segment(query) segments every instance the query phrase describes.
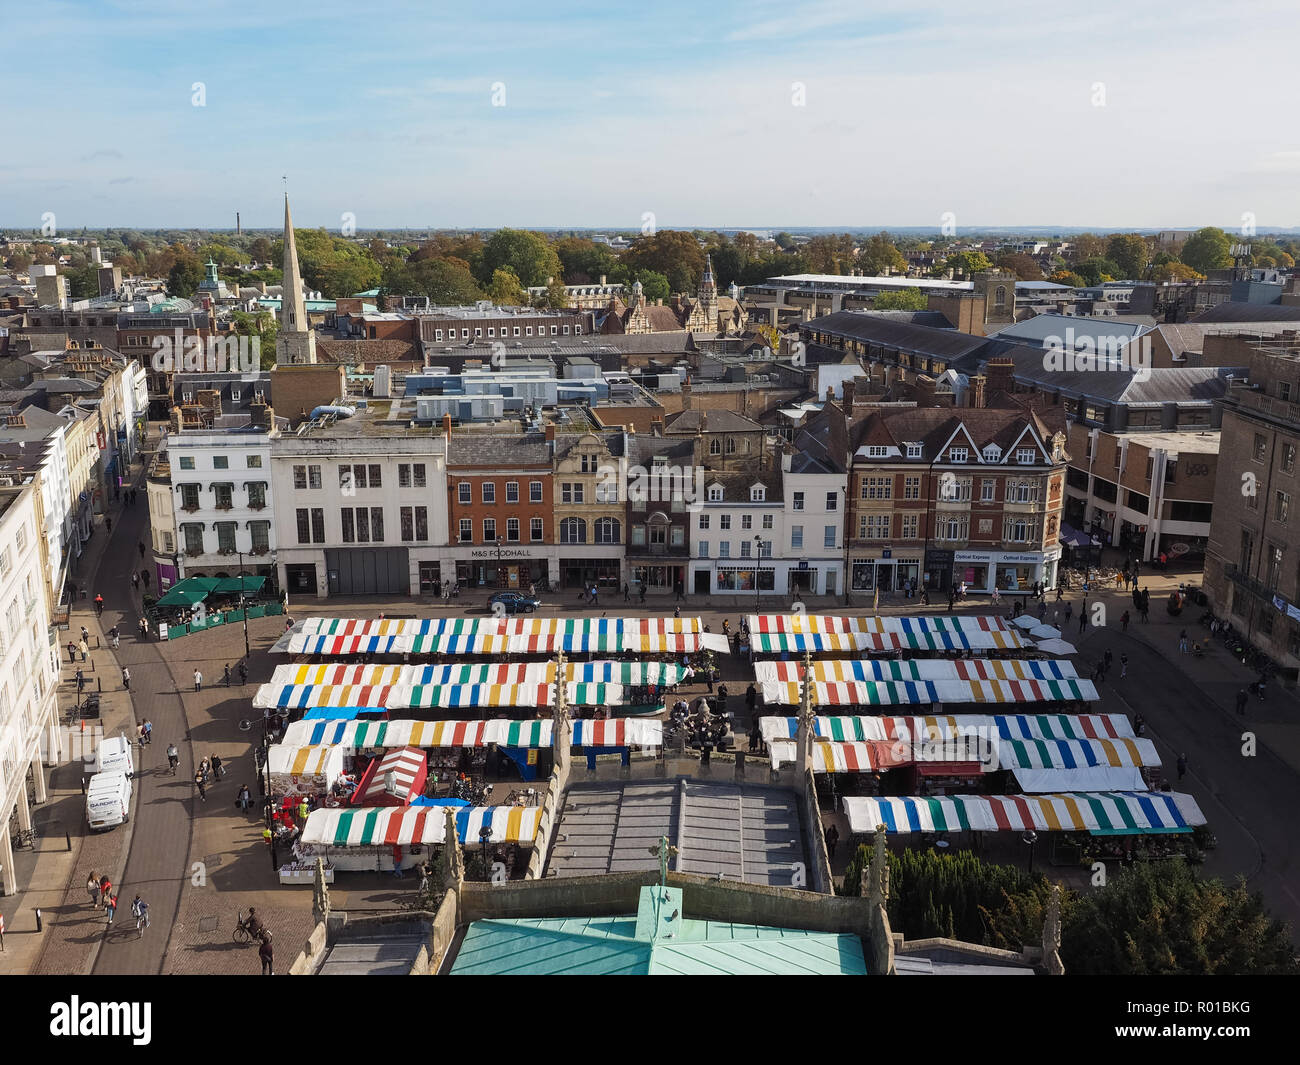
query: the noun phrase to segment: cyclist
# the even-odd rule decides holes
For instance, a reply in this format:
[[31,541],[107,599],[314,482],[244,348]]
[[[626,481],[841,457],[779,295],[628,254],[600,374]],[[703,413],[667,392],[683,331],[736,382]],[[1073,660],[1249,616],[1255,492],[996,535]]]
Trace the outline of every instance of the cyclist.
[[167,749],[167,755],[170,772],[174,775],[178,766],[179,758],[178,750],[173,742]]
[[138,894],[134,898],[132,905],[132,913],[136,920],[136,925],[139,937],[142,937],[144,928],[149,927],[150,921],[148,904],[144,902]]
[[254,908],[250,907],[248,916],[244,921],[244,926],[252,937],[255,939],[262,937],[266,930],[264,925],[260,919],[256,916],[256,912]]

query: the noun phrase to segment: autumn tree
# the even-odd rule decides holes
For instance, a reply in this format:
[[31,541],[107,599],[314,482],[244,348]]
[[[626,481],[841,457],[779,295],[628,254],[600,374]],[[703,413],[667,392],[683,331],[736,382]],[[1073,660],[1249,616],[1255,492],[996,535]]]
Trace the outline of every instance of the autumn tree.
[[486,290],[487,297],[499,306],[520,306],[527,304],[527,296],[518,276],[508,267],[495,269]]
[[1019,252],[1002,253],[997,259],[995,264],[1001,269],[1009,271],[1015,274],[1018,280],[1025,281],[1036,281],[1042,279],[1043,273],[1037,261],[1030,255]]
[[866,275],[879,276],[885,274],[887,270],[898,272],[906,272],[908,262],[890,238],[888,233],[882,231],[868,239],[859,252],[856,261]]
[[1232,266],[1231,243],[1226,233],[1217,227],[1205,227],[1192,234],[1184,245],[1181,252],[1181,262],[1204,275],[1213,270],[1226,268]]
[[1175,260],[1171,260],[1154,267],[1152,274],[1155,282],[1182,282],[1204,280],[1205,276],[1183,263]]
[[1142,278],[1149,261],[1149,251],[1146,241],[1136,233],[1128,234],[1116,234],[1110,237],[1106,247],[1105,258],[1114,263],[1119,271],[1119,277],[1130,280]]
[[895,291],[879,293],[873,297],[872,304],[872,310],[892,310],[919,311],[927,309],[928,302],[926,294],[921,289],[909,287]]
[[[646,271],[652,271],[665,277],[671,292],[695,293],[704,267],[705,252],[691,233],[673,230],[661,230],[652,235],[638,238],[622,257],[630,275]],[[642,283],[648,287],[646,280],[642,277]]]

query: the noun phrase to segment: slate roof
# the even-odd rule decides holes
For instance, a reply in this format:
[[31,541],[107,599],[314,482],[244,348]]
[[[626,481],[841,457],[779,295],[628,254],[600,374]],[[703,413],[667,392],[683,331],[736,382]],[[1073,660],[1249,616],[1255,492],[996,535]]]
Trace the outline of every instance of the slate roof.
[[987,338],[977,337],[948,328],[939,328],[896,321],[866,312],[840,311],[812,320],[803,327],[847,338],[951,360],[979,351],[987,345]]
[[723,432],[735,433],[744,432],[762,432],[764,428],[761,424],[747,417],[725,409],[703,411],[691,409],[679,412],[665,421],[665,433],[672,435],[694,435],[701,430],[708,433]]
[[495,466],[517,464],[526,466],[549,465],[552,457],[552,446],[541,434],[523,434],[453,433],[449,445],[448,466]]
[[1138,380],[1138,370],[1050,370],[1043,365],[1043,354],[1040,349],[1019,348],[1013,356],[1015,364],[1014,375],[1017,381],[1033,383],[1048,391],[1058,391],[1065,395],[1099,399],[1114,403],[1150,403],[1202,401],[1209,402],[1227,394],[1227,376],[1246,377],[1245,368],[1217,367],[1189,367],[1151,368],[1147,380]]
[[1190,319],[1193,324],[1212,323],[1235,323],[1268,322],[1300,322],[1300,306],[1276,304],[1258,304],[1239,302],[1224,302],[1208,309]]
[[870,446],[891,446],[899,448],[906,455],[906,443],[921,443],[923,452],[921,459],[894,459],[898,461],[933,461],[939,459],[950,441],[956,446],[968,446],[961,431],[963,427],[978,453],[972,457],[972,465],[978,465],[979,453],[990,444],[996,444],[1004,455],[1020,440],[1027,425],[1031,425],[1041,441],[1046,441],[1057,431],[1064,432],[1064,409],[1042,412],[1050,417],[1051,425],[1035,411],[988,409],[914,408],[891,411],[877,411],[870,414],[855,428],[853,443],[855,449]]
[[1076,342],[1084,338],[1113,337],[1125,339],[1135,338],[1150,331],[1149,327],[1130,318],[1123,319],[1113,316],[1090,317],[1052,314],[1041,314],[1004,327],[990,335],[998,339],[1040,346],[1049,338],[1055,337],[1064,342],[1067,330],[1072,330]]
[[555,456],[557,460],[565,456],[587,435],[595,435],[600,439],[613,457],[620,457],[623,453],[625,436],[623,432],[617,430],[603,432],[594,430],[589,433],[570,433],[561,435],[557,434],[555,442]]

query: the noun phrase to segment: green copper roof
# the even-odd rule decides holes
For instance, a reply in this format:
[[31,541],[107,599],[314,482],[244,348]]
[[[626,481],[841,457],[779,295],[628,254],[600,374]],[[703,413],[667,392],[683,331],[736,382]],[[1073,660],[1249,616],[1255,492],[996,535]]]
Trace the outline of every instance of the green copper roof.
[[860,940],[854,935],[813,932],[683,918],[681,889],[643,887],[636,916],[474,921],[467,931],[451,971],[452,975],[562,974],[603,975],[761,975],[865,975],[867,971]]

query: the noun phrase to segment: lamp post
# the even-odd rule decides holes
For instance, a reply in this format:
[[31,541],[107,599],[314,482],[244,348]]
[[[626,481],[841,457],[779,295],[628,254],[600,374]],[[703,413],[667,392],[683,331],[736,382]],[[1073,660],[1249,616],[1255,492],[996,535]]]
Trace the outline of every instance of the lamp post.
[[485,825],[479,829],[479,837],[481,845],[481,851],[485,880],[490,882],[491,878],[491,869],[488,860],[488,843],[491,837],[492,831],[490,825]]
[[240,600],[245,648],[245,659],[251,659],[249,642],[247,610],[244,581],[244,557],[242,551],[237,549],[240,566],[239,578],[240,584]]
[[1032,875],[1033,867],[1033,860],[1034,846],[1037,840],[1037,832],[1030,830],[1024,833],[1021,838],[1023,843],[1027,845],[1029,849],[1028,872]]
[[502,585],[502,551],[504,544],[504,540],[498,536],[495,541],[497,556],[497,567],[496,582],[499,589]]
[[755,546],[755,557],[754,578],[756,597],[756,614],[760,613],[759,605],[760,599],[760,586],[759,579],[761,567],[761,557],[762,539],[761,535],[757,534],[754,536]]

